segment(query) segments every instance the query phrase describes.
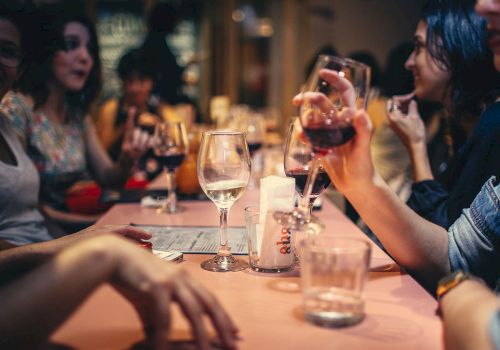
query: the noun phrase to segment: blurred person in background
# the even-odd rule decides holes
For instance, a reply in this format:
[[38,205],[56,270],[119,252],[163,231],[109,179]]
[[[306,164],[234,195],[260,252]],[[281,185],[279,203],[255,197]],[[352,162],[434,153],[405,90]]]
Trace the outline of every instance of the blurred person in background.
[[33,37],[27,38],[28,55],[31,61],[18,84],[18,93],[8,93],[2,102],[1,111],[12,120],[21,141],[40,174],[41,183],[40,202],[43,213],[54,223],[51,233],[56,231],[56,227],[63,232],[72,232],[94,223],[97,217],[93,215],[70,213],[66,204],[67,192],[80,181],[92,178],[103,186],[120,187],[127,179],[131,168],[147,148],[148,135],[134,127],[132,112],[128,117],[120,158],[113,163],[99,141],[93,124],[87,114],[90,105],[100,91],[101,79],[99,52],[96,35],[93,24],[83,15],[59,11],[52,8],[33,15],[30,20],[35,29]]
[[[147,343],[156,348],[165,348],[168,342],[166,336],[170,323],[170,305],[173,300],[180,305],[192,327],[196,345],[201,349],[209,349],[209,340],[201,315],[209,316],[223,346],[229,348],[235,348],[237,328],[212,294],[190,278],[175,265],[163,262],[146,251],[116,236],[120,235],[134,240],[149,239],[151,235],[135,227],[108,227],[92,228],[51,241],[32,244],[0,251],[0,297],[4,304],[0,310],[0,348],[5,349],[17,349],[38,348],[46,343],[49,337],[94,290],[108,281],[136,308],[144,327]],[[28,221],[32,221],[30,235],[36,234],[35,230],[40,230],[35,242],[48,238],[36,210],[38,180],[35,167],[24,153],[10,121],[0,113],[0,198],[1,238],[6,228],[23,232]],[[23,68],[24,58],[21,41],[22,13],[14,10],[0,2],[0,98],[10,89]],[[5,242],[0,240],[0,250],[6,248]],[[10,211],[11,206],[19,212]]]

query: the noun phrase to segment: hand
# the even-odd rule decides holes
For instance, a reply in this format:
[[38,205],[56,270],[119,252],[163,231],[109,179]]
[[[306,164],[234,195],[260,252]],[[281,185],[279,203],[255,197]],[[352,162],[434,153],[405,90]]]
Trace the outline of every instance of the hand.
[[174,302],[178,303],[181,310],[191,325],[198,348],[203,349],[209,349],[209,340],[202,317],[207,314],[215,328],[223,345],[228,348],[236,348],[237,328],[214,296],[200,284],[189,277],[187,273],[174,264],[167,263],[155,257],[143,249],[138,248],[109,236],[110,242],[104,244],[108,245],[113,244],[113,251],[116,256],[115,272],[112,277],[112,285],[131,302],[137,311],[143,323],[144,329],[148,339],[156,349],[166,349],[167,341],[166,333],[170,327],[171,320],[170,305]]
[[[347,78],[340,76],[337,71],[326,69],[322,69],[320,72],[320,77],[335,87],[344,107],[356,109],[356,94],[351,82]],[[295,106],[299,106],[303,104],[305,100],[309,100],[313,104],[318,106],[325,111],[330,110],[333,106],[331,99],[322,93],[316,92],[307,92],[296,95],[293,99],[293,103]]]
[[329,153],[322,158],[322,163],[325,169],[336,188],[344,194],[350,190],[359,191],[369,181],[373,181],[377,175],[372,161],[370,145],[373,126],[370,119],[365,110],[358,110],[353,120],[353,126],[356,132],[352,140],[345,144],[331,149]]
[[[425,126],[418,112],[417,104],[413,99],[414,93],[402,96],[394,96],[387,104],[387,116],[390,127],[395,131],[405,145],[410,151],[417,146],[421,146],[426,144],[426,133]],[[408,113],[404,114],[401,108],[405,105],[408,105]]]
[[136,108],[130,108],[128,111],[128,117],[125,126],[124,137],[121,149],[121,156],[129,159],[135,161],[139,159],[146,151],[149,147],[150,143],[150,135],[146,132],[135,126],[135,116],[137,111]]
[[151,234],[138,228],[126,225],[110,225],[96,226],[94,225],[77,232],[52,241],[53,242],[52,246],[55,247],[54,253],[59,251],[70,245],[73,245],[81,240],[103,235],[108,234],[112,234],[124,237],[132,241],[140,242],[143,240],[149,240],[152,236]]

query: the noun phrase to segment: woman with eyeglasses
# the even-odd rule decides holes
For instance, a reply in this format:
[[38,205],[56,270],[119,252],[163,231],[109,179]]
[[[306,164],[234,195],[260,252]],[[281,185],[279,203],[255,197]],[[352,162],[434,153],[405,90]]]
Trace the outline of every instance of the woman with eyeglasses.
[[120,158],[113,163],[99,141],[95,128],[88,115],[89,107],[100,91],[101,83],[101,66],[96,33],[93,25],[84,15],[52,10],[51,13],[40,13],[32,18],[32,25],[37,35],[29,39],[28,52],[31,61],[18,83],[18,93],[8,93],[2,104],[2,111],[10,117],[28,154],[35,164],[41,179],[40,200],[43,213],[68,232],[87,226],[96,220],[96,216],[69,213],[66,204],[66,195],[68,190],[79,181],[94,179],[102,186],[111,187],[120,187],[126,180],[132,167],[148,146],[148,135],[133,126],[133,110],[126,124],[126,130]]

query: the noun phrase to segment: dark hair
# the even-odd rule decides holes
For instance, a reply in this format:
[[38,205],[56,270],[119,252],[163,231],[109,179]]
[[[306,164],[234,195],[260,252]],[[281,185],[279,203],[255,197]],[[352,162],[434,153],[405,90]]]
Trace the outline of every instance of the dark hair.
[[431,0],[425,5],[421,18],[427,23],[426,46],[431,57],[438,65],[451,73],[449,85],[452,102],[452,112],[455,118],[462,120],[469,119],[477,119],[487,104],[491,103],[498,95],[500,84],[499,76],[493,64],[492,52],[487,47],[487,35],[486,20],[478,15],[474,10],[475,0]]
[[169,33],[173,31],[179,20],[178,13],[177,9],[172,4],[166,3],[157,3],[153,8],[149,14],[148,19],[148,27],[150,31],[157,32]]
[[84,15],[58,11],[54,9],[48,11],[44,9],[39,11],[32,16],[31,20],[32,32],[36,34],[27,39],[28,44],[26,53],[31,62],[18,85],[20,91],[31,96],[34,100],[36,109],[47,101],[49,93],[47,82],[53,76],[52,65],[54,54],[63,49],[64,41],[63,33],[67,23],[76,22],[83,25],[89,31],[89,53],[92,57],[93,64],[86,82],[81,91],[75,92],[67,92],[66,99],[71,108],[83,115],[88,111],[90,105],[99,93],[102,85],[101,70],[101,62],[99,56],[99,50],[96,32],[93,23]]
[[370,52],[362,50],[363,51],[357,51],[350,54],[347,57],[367,65],[371,68],[371,86],[380,86],[381,82],[381,70],[377,60],[374,55]]
[[148,62],[147,58],[143,50],[136,48],[128,51],[121,57],[117,68],[117,72],[120,79],[124,80],[132,75],[136,74],[142,78],[147,78],[154,79],[155,74],[152,67]]
[[26,6],[22,6],[18,4],[11,2],[0,1],[0,19],[4,19],[8,21],[14,25],[18,31],[21,37],[21,49],[24,53],[26,49],[25,37],[28,37],[29,35],[26,30],[26,23],[30,14],[29,10]]

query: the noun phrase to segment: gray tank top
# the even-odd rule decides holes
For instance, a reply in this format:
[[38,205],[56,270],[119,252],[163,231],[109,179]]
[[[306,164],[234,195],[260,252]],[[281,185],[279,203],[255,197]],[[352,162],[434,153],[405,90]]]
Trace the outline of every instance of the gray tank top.
[[37,209],[39,190],[39,178],[38,173],[32,162],[25,153],[17,137],[11,122],[4,115],[0,114],[0,131],[15,157],[17,165],[10,165],[0,161],[0,238],[17,245],[21,245],[50,240],[52,239],[44,225],[44,219]]

